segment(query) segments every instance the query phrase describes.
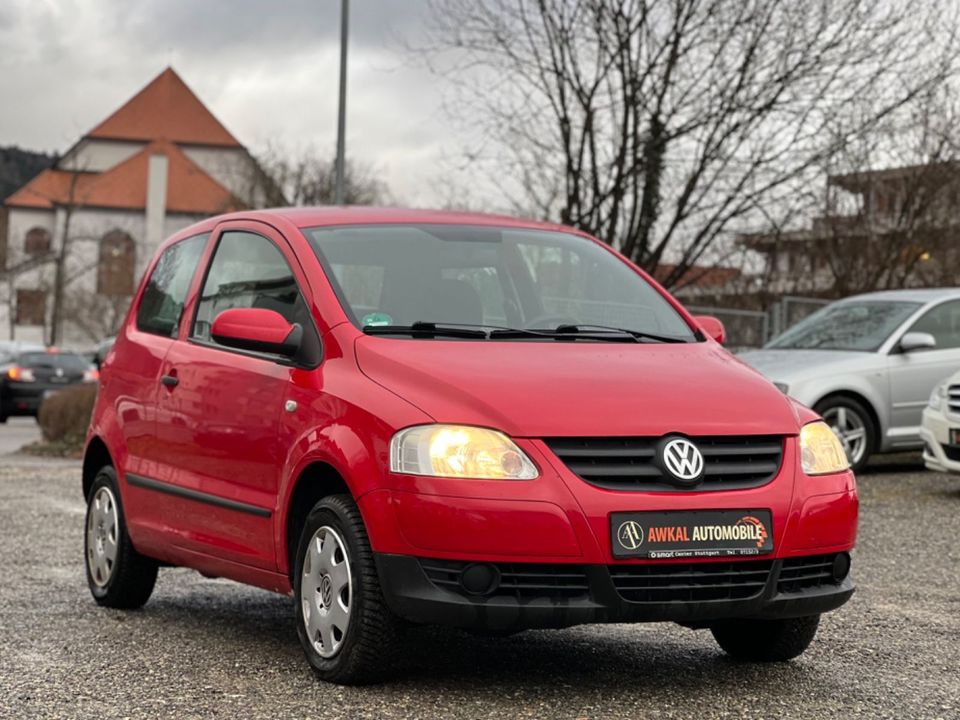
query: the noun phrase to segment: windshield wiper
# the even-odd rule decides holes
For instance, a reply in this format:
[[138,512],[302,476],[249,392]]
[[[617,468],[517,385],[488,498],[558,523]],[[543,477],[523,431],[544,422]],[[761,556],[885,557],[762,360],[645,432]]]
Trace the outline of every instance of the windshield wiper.
[[486,330],[460,326],[418,321],[406,326],[402,325],[368,325],[363,327],[363,333],[370,335],[409,335],[413,337],[446,337],[470,339],[489,339],[489,334]]
[[557,327],[554,332],[559,334],[592,337],[598,334],[602,336],[606,333],[615,333],[629,336],[638,341],[643,340],[650,340],[663,343],[687,343],[685,339],[679,337],[662,335],[612,326],[593,324],[564,324]]

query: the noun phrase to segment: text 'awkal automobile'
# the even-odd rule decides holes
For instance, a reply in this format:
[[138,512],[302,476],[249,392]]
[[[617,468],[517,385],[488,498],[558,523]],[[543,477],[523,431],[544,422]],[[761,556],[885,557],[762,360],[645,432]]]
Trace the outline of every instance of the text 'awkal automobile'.
[[100,605],[128,609],[148,602],[161,565],[183,566],[293,596],[296,627],[308,661],[321,679],[341,683],[365,683],[389,676],[402,635],[418,624],[449,625],[495,635],[588,623],[667,621],[710,630],[723,650],[740,660],[781,661],[800,655],[814,638],[821,614],[844,605],[854,591],[850,554],[856,540],[858,501],[854,478],[840,439],[819,417],[724,349],[719,321],[691,316],[655,282],[609,247],[571,228],[503,217],[438,212],[336,208],[239,213],[206,220],[175,235],[159,249],[105,360],[84,458],[83,491],[88,505],[84,549],[90,590]]

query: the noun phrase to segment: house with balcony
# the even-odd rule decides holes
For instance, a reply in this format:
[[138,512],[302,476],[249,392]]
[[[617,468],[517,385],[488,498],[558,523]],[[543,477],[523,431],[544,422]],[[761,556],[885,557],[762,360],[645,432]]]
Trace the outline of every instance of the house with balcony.
[[765,230],[738,234],[737,243],[761,255],[763,288],[769,296],[796,295],[831,297],[884,288],[948,285],[960,283],[960,162],[942,162],[828,176],[825,213],[813,219],[808,228],[789,230]]

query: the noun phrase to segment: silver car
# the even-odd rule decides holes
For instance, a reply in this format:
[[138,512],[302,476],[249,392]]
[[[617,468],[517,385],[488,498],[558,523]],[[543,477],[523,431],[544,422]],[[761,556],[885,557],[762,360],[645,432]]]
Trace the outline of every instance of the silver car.
[[885,291],[855,296],[828,305],[778,336],[762,349],[741,354],[741,358],[773,381],[780,389],[821,414],[842,441],[854,470],[863,466],[872,453],[919,448],[921,416],[935,386],[960,368],[960,288]]

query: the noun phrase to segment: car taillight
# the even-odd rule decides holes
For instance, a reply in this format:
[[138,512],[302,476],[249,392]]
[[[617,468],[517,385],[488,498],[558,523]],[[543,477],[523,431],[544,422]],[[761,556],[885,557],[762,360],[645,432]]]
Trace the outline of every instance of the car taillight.
[[18,382],[32,382],[36,380],[32,370],[28,368],[24,368],[17,366],[13,366],[7,371],[8,379]]
[[100,376],[99,370],[95,369],[89,369],[84,372],[83,379],[84,382],[93,382],[98,380]]

